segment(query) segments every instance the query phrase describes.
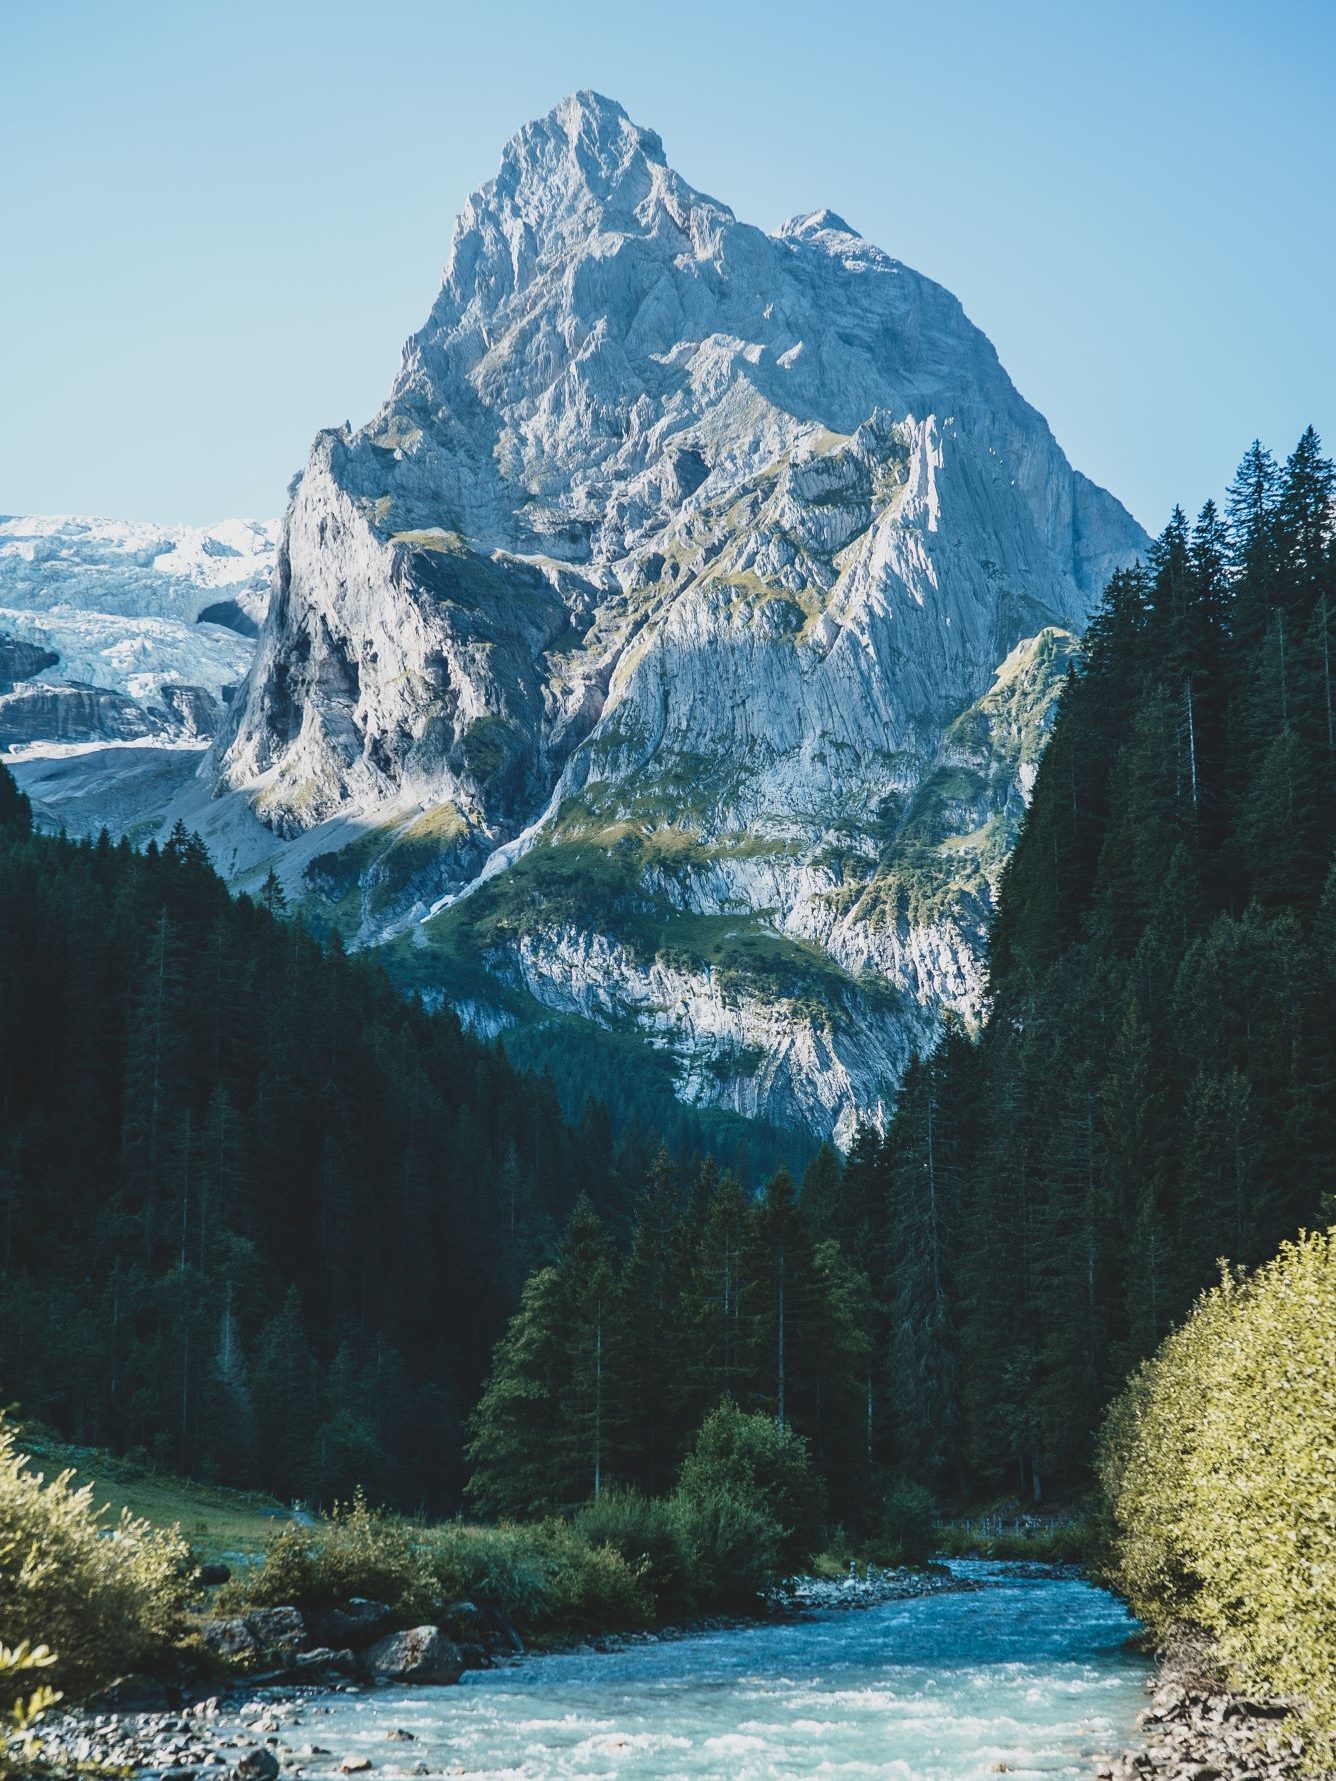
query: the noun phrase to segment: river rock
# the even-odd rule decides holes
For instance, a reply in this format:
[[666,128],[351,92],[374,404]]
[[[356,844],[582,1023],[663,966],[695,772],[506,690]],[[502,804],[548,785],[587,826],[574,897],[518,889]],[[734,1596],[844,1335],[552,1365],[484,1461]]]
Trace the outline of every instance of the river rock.
[[305,1623],[300,1612],[293,1606],[278,1606],[254,1611],[246,1617],[246,1622],[266,1656],[294,1650],[304,1642],[306,1637]]
[[272,1750],[262,1747],[256,1747],[237,1761],[232,1772],[235,1781],[274,1781],[279,1773],[279,1760]]
[[358,1659],[351,1648],[335,1649],[328,1647],[317,1647],[298,1654],[293,1661],[292,1672],[294,1678],[310,1682],[355,1674]]
[[435,1626],[425,1625],[385,1636],[373,1645],[362,1657],[363,1668],[374,1680],[407,1682],[418,1684],[449,1684],[457,1682],[463,1669],[462,1657],[458,1647]]
[[363,1649],[388,1630],[393,1619],[393,1612],[387,1604],[369,1598],[353,1597],[341,1605],[312,1618],[310,1633],[319,1643],[337,1648]]
[[220,1657],[232,1661],[253,1661],[262,1656],[262,1646],[245,1618],[237,1617],[207,1623],[202,1630],[201,1638],[206,1647]]

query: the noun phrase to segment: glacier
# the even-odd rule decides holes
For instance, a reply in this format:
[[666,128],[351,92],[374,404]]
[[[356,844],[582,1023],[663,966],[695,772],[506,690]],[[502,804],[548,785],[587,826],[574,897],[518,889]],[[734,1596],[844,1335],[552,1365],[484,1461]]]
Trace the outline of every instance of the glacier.
[[108,823],[147,836],[221,724],[224,709],[249,669],[267,606],[279,530],[277,521],[230,520],[208,527],[166,526],[72,515],[0,517],[0,747],[46,823],[84,833]]

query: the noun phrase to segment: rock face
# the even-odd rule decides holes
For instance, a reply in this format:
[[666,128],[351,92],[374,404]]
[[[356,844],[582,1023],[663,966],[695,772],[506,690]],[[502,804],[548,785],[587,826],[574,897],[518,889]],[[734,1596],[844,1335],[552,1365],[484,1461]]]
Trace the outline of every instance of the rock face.
[[382,1634],[394,1618],[389,1605],[365,1598],[354,1597],[320,1616],[313,1623],[312,1631],[325,1643],[360,1650]]
[[244,1662],[284,1660],[292,1658],[306,1639],[303,1616],[294,1606],[280,1606],[254,1610],[247,1616],[206,1622],[201,1635],[206,1646],[221,1657]]
[[454,964],[474,960],[466,1003],[483,1026],[577,1015],[671,1048],[682,1096],[847,1138],[858,1112],[882,1114],[911,1049],[930,1040],[943,1007],[978,1013],[990,890],[1015,830],[1053,696],[1079,630],[1111,571],[1140,552],[1145,537],[1120,504],[1075,471],[954,298],[822,210],[764,234],[672,172],[658,138],[597,94],[580,93],[520,132],[459,220],[440,293],[381,411],[366,427],[321,433],[285,518],[256,664],[203,771],[219,794],[236,793],[271,832],[247,843],[234,798],[200,817],[217,854],[236,859],[288,842],[288,884],[359,944],[415,930],[409,973],[426,992],[465,1001]]
[[60,659],[56,652],[0,634],[0,695],[13,690],[14,682],[26,680],[57,664]]

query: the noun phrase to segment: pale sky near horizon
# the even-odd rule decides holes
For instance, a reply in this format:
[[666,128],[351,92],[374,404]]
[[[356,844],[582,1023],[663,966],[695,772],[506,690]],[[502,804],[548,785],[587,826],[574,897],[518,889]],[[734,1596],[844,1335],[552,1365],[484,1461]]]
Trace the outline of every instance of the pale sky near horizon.
[[1336,6],[1329,0],[1133,0],[1097,6],[1041,0],[815,7],[790,0],[682,0],[663,10],[590,0],[493,0],[486,8],[412,0],[0,0],[0,167],[7,210],[0,278],[0,513],[84,512],[170,522],[275,515],[318,427],[369,418],[387,391],[404,337],[425,318],[463,199],[493,173],[506,137],[578,86],[606,92],[662,136],[669,160],[687,179],[764,228],[824,203],[893,254],[954,290],[1078,467],[1113,490],[1151,530],[1220,489],[1255,434],[1283,456],[1310,420],[1336,449]]

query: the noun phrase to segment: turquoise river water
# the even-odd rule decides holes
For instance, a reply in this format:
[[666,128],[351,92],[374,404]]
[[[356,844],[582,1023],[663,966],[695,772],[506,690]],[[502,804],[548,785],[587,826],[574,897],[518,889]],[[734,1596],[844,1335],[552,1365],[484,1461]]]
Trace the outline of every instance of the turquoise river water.
[[[780,1777],[896,1777],[905,1781],[984,1776],[1009,1770],[1019,1777],[1092,1777],[1094,1758],[1129,1744],[1149,1666],[1125,1647],[1134,1625],[1118,1601],[1082,1581],[1025,1575],[1004,1565],[977,1563],[952,1567],[984,1585],[975,1591],[932,1595],[865,1609],[827,1611],[806,1620],[631,1645],[622,1650],[548,1656],[469,1676],[455,1689],[388,1689],[309,1703],[293,1745],[307,1738],[330,1753],[301,1758],[307,1775],[333,1771],[349,1754],[370,1757],[376,1777],[424,1768],[499,1781],[559,1781],[579,1777],[725,1777],[733,1781]],[[386,1740],[397,1728],[413,1734],[413,1742]]]

